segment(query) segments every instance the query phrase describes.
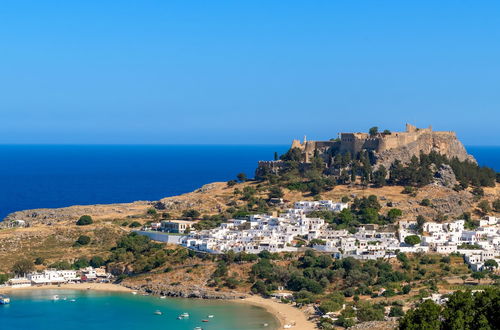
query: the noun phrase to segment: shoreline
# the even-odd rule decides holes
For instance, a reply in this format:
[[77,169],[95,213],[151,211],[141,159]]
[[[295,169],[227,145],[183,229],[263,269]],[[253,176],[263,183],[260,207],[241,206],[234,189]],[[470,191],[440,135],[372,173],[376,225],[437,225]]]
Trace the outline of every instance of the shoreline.
[[32,286],[26,287],[18,287],[14,288],[10,287],[4,288],[0,288],[0,293],[5,293],[19,291],[42,290],[52,290],[56,289],[65,290],[63,289],[72,290],[86,290],[106,292],[131,292],[135,290],[133,290],[121,285],[109,283],[75,283],[71,284],[51,285]]
[[[224,300],[229,303],[248,304],[263,308],[269,313],[274,316],[278,323],[280,329],[287,325],[293,325],[291,329],[311,330],[316,328],[315,324],[307,319],[307,317],[303,311],[288,304],[284,304],[271,299],[266,299],[259,296],[249,296],[242,299],[230,299]],[[104,283],[75,283],[73,284],[49,285],[22,287],[14,288],[10,287],[6,288],[0,288],[0,293],[6,294],[12,292],[36,290],[87,290],[105,292],[114,292],[129,293],[135,291],[127,287],[118,284]],[[185,298],[189,300],[194,298]]]
[[284,328],[285,325],[292,325],[291,329],[310,330],[317,329],[315,323],[309,321],[305,313],[301,310],[289,304],[284,304],[270,298],[268,299],[253,295],[242,299],[230,300],[242,304],[249,304],[263,308],[275,317],[279,321],[280,328]]

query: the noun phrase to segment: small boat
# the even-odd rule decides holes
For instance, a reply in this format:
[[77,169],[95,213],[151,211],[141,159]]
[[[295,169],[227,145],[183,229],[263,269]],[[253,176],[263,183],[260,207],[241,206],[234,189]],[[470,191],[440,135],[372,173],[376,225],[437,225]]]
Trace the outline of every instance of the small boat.
[[268,323],[263,323],[263,327],[267,327],[268,325]]
[[162,315],[162,312],[158,310],[157,310],[153,313],[156,315]]
[[208,315],[208,318],[214,318],[214,315]]
[[166,299],[166,296],[160,296],[160,299]]
[[56,301],[60,299],[61,298],[57,295],[53,295],[52,298],[53,301]]
[[138,292],[135,291],[131,292],[133,295],[137,295],[137,293]]
[[202,322],[209,322],[209,320],[207,319],[203,319]]
[[4,295],[0,295],[0,305],[6,305],[10,303],[10,298]]
[[194,330],[204,330],[200,327],[195,327]]
[[180,315],[182,318],[189,318],[189,313],[185,312]]
[[76,302],[76,299],[70,299],[70,302]]

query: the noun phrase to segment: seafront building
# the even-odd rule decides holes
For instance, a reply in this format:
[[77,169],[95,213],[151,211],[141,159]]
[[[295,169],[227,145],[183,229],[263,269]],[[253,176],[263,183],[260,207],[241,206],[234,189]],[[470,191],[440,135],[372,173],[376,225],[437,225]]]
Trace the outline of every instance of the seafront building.
[[21,287],[37,286],[46,285],[54,285],[70,283],[91,282],[99,281],[103,282],[108,281],[112,276],[111,274],[107,273],[105,267],[97,268],[89,267],[78,270],[64,270],[48,269],[38,272],[32,272],[27,274],[23,277],[16,277],[11,279],[10,278],[6,285],[14,288]]

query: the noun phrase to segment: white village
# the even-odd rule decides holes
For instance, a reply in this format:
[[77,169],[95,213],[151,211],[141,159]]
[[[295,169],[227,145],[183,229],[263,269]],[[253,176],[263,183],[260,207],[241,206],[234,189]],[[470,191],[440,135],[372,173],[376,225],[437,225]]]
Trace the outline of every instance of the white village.
[[[231,219],[214,229],[197,231],[191,228],[193,221],[164,221],[150,224],[141,233],[159,240],[163,240],[160,235],[150,236],[153,231],[163,231],[171,233],[177,236],[168,236],[168,242],[176,243],[196,251],[218,254],[230,251],[256,254],[262,251],[277,252],[294,252],[303,250],[307,247],[330,254],[336,258],[350,257],[361,260],[396,257],[397,253],[437,253],[446,255],[454,253],[463,255],[466,262],[474,272],[484,270],[486,260],[494,260],[500,264],[500,218],[488,216],[479,221],[479,226],[473,230],[465,228],[465,219],[439,223],[435,222],[425,222],[419,230],[417,222],[402,220],[396,225],[389,228],[372,224],[360,225],[354,234],[345,229],[334,231],[324,219],[307,216],[314,211],[326,211],[339,212],[349,207],[348,203],[336,203],[330,200],[322,201],[303,201],[295,202],[292,208],[281,214],[268,214],[251,215],[245,219]],[[408,240],[408,236],[417,237],[416,243]],[[298,240],[306,244],[297,244]]]

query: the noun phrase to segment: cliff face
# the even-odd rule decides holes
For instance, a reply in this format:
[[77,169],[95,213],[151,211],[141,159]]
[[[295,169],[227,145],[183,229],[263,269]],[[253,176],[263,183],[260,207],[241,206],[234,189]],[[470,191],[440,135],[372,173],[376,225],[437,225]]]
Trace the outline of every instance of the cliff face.
[[428,154],[433,151],[446,156],[450,159],[456,157],[461,161],[468,160],[476,163],[476,161],[473,156],[469,155],[463,145],[458,139],[454,133],[448,133],[430,132],[432,133],[421,134],[417,140],[401,147],[386,150],[376,154],[376,160],[377,166],[384,165],[387,169],[395,160],[399,160],[403,163],[408,163],[414,155],[418,157],[421,153]]

